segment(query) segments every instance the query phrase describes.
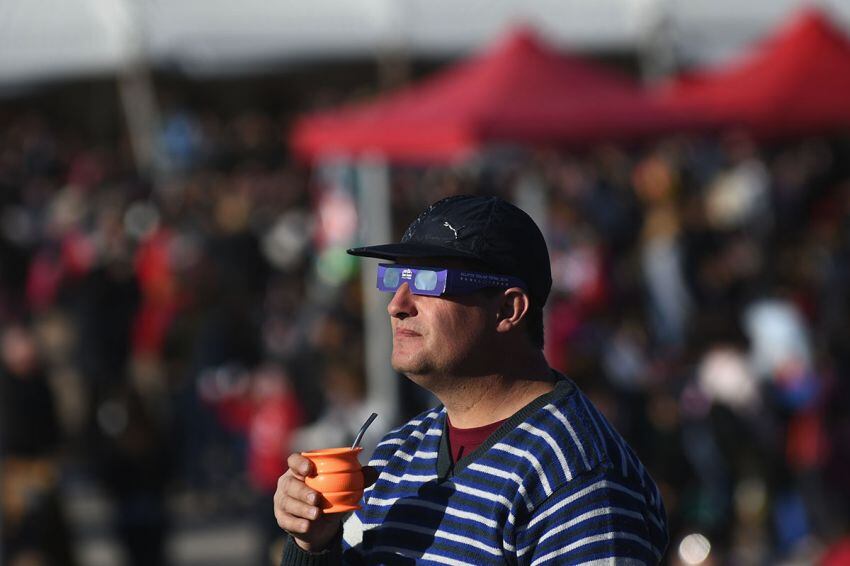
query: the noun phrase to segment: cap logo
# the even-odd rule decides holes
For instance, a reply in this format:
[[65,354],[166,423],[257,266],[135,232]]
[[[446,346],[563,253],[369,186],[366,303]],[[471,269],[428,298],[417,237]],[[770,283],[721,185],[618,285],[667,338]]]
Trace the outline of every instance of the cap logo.
[[444,221],[442,226],[449,228],[454,234],[454,238],[458,240],[458,231],[453,227],[451,225],[448,221]]
[[413,273],[411,269],[404,269],[401,274],[401,278],[404,279],[408,280],[412,279]]

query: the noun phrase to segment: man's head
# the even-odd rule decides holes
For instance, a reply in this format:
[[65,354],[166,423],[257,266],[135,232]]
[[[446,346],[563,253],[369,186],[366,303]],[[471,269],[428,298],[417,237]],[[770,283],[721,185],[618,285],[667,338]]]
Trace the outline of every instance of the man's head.
[[[523,327],[531,344],[540,350],[543,344],[543,325],[542,310],[551,287],[551,274],[547,247],[539,229],[530,217],[520,209],[496,197],[457,196],[444,199],[430,206],[409,226],[400,243],[349,249],[350,254],[392,260],[411,269],[404,270],[381,268],[379,287],[396,293],[389,307],[394,329],[394,366],[421,332],[434,335],[427,338],[452,342],[453,349],[437,352],[449,356],[457,349],[460,355],[466,341],[471,348],[488,340],[486,336],[473,336],[483,331],[472,324],[480,315],[485,328],[514,332],[514,327]],[[501,319],[495,324],[486,323],[494,312]],[[425,284],[416,282],[418,276]]]
[[429,206],[409,226],[399,243],[354,248],[348,251],[352,255],[381,258],[403,263],[410,258],[455,258],[468,260],[492,273],[517,277],[525,282],[534,305],[543,308],[552,284],[548,250],[543,236],[536,224],[524,211],[497,197],[459,195],[443,199]]

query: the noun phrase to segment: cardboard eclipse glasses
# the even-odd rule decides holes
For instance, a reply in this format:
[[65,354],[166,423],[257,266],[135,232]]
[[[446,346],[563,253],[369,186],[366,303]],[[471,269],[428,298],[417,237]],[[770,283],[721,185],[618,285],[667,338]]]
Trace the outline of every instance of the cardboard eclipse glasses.
[[395,292],[402,284],[407,283],[412,294],[434,296],[453,295],[470,293],[487,288],[501,288],[520,287],[527,290],[526,284],[518,278],[511,276],[492,274],[452,268],[418,267],[396,264],[379,264],[377,272],[377,287],[380,291],[389,292]]

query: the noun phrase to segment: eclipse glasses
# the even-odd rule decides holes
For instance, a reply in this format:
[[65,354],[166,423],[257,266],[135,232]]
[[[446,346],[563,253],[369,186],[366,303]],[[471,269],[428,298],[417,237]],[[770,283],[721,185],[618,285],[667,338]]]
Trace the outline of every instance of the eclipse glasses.
[[377,287],[380,291],[389,292],[395,292],[402,284],[407,283],[411,292],[420,295],[437,296],[465,294],[488,288],[501,288],[520,287],[527,290],[527,286],[521,279],[511,276],[501,275],[450,268],[418,267],[395,264],[379,264],[377,272]]

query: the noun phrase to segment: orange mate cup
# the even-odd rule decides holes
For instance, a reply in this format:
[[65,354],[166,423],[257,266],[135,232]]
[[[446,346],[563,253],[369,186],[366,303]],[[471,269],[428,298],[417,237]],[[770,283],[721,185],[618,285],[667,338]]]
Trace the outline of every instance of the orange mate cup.
[[310,460],[314,465],[316,473],[305,478],[306,485],[320,493],[321,497],[318,506],[323,509],[323,513],[337,513],[355,510],[360,508],[359,501],[362,496],[364,488],[364,478],[358,455],[362,451],[361,447],[347,448],[334,448],[305,452],[301,454]]

